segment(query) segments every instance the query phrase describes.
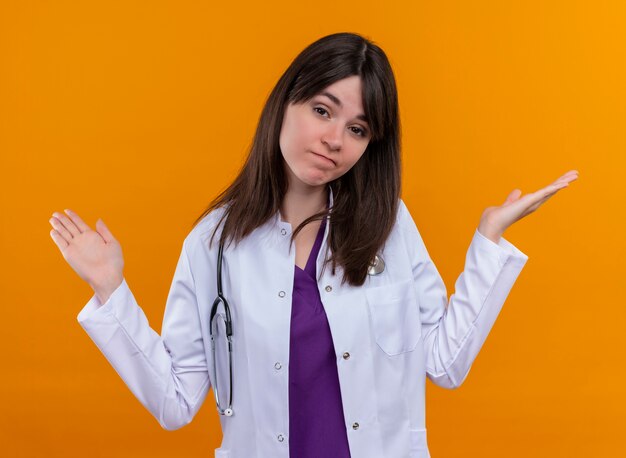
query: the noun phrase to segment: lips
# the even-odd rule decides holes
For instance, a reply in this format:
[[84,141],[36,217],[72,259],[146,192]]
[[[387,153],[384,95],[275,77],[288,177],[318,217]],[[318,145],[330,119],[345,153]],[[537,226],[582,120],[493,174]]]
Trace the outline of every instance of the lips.
[[335,161],[331,159],[326,156],[316,153],[312,151],[312,153],[325,159],[328,161],[332,162],[333,165],[336,165]]

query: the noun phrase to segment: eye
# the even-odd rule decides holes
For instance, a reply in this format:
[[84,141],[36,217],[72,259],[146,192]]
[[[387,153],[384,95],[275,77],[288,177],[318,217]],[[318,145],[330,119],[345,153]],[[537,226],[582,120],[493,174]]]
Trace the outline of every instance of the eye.
[[[352,127],[353,130],[351,131],[360,137],[366,137],[367,135],[367,130],[363,129],[359,127]],[[328,111],[324,108],[320,106],[317,106],[313,107],[313,110],[316,110],[316,112],[321,115],[324,116],[324,114],[328,114]],[[324,113],[320,113],[320,111],[322,112]]]
[[354,130],[352,131],[358,134],[356,135],[362,136],[360,137],[365,137],[366,135],[366,131],[363,129],[356,127],[356,132]]
[[324,108],[316,106],[315,108],[314,106],[314,110],[320,110],[324,112],[324,113],[328,113]]

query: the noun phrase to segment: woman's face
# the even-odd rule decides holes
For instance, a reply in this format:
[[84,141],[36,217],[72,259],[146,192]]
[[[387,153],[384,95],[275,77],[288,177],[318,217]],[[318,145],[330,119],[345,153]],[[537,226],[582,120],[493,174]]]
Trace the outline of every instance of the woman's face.
[[324,186],[344,174],[358,161],[365,151],[371,137],[368,124],[364,119],[362,103],[361,78],[355,75],[338,81],[322,90],[307,102],[287,105],[285,112],[279,140],[290,187],[294,186],[307,188]]

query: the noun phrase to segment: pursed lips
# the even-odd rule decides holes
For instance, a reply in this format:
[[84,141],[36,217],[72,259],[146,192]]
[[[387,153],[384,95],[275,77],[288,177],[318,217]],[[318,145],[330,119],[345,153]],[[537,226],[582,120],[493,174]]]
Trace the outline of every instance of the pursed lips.
[[333,163],[333,165],[336,165],[335,161],[325,156],[312,151],[312,153],[323,158],[324,158],[329,161]]

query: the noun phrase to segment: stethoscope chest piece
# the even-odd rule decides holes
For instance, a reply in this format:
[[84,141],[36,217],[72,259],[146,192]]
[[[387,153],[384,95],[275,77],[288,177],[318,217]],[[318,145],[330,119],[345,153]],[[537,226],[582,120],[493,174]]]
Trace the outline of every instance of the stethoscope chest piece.
[[377,255],[376,255],[373,262],[369,265],[368,271],[368,275],[377,275],[383,272],[385,268],[385,264],[384,261],[381,256]]

